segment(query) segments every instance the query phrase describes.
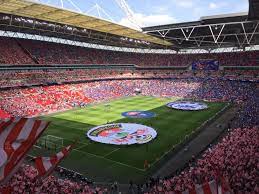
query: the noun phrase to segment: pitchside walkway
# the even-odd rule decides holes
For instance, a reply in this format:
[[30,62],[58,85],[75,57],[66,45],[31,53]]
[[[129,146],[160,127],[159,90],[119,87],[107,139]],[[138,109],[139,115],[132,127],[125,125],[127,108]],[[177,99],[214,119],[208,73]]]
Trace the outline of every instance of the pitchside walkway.
[[178,170],[184,168],[185,165],[191,160],[193,155],[197,156],[219,137],[224,131],[228,126],[227,126],[229,122],[234,116],[237,111],[237,106],[233,106],[230,108],[222,115],[198,134],[195,138],[188,143],[185,147],[175,154],[161,167],[153,174],[153,177],[165,177],[170,176],[176,172]]

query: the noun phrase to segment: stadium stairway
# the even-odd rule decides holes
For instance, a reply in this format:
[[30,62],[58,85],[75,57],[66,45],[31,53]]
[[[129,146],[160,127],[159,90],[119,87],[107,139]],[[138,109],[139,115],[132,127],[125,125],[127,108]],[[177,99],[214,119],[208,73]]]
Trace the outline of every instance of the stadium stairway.
[[31,54],[29,50],[24,47],[18,39],[15,39],[15,40],[18,45],[24,52],[26,54],[33,60],[35,64],[40,64],[37,58]]

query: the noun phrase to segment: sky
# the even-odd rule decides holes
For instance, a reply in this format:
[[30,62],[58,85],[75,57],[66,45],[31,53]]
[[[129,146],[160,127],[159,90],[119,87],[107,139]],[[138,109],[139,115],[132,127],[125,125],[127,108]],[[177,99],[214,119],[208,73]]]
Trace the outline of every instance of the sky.
[[[132,11],[132,15],[135,22],[138,26],[143,27],[175,23],[193,21],[199,20],[201,16],[208,16],[212,15],[232,13],[241,12],[248,12],[248,0],[125,0],[129,6]],[[117,23],[131,27],[135,27],[136,25],[129,21],[124,11],[118,6],[117,1],[119,0],[37,0],[42,2],[61,7],[62,5],[61,1],[63,1],[63,6],[68,9],[79,11],[79,9],[84,13],[98,17],[98,12],[95,5],[98,4],[101,8],[99,9],[101,18],[104,19],[111,20]]]

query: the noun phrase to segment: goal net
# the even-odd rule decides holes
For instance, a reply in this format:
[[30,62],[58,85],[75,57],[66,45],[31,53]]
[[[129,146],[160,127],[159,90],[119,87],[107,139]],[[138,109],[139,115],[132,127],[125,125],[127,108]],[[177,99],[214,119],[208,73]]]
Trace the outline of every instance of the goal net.
[[48,149],[52,149],[56,150],[62,147],[63,147],[63,138],[51,135],[47,135],[42,137],[38,140],[37,145],[37,146]]

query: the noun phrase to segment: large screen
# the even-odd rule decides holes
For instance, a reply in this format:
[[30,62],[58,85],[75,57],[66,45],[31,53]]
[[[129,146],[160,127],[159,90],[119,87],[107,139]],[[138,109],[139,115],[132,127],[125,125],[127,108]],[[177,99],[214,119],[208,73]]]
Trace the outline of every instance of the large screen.
[[194,61],[192,64],[192,70],[202,70],[215,71],[219,70],[219,64],[218,60],[196,60],[198,61]]

